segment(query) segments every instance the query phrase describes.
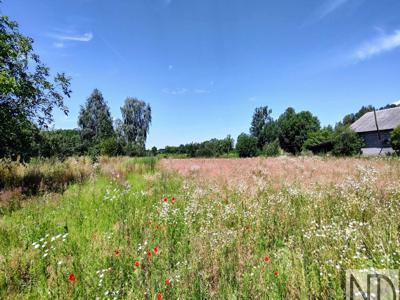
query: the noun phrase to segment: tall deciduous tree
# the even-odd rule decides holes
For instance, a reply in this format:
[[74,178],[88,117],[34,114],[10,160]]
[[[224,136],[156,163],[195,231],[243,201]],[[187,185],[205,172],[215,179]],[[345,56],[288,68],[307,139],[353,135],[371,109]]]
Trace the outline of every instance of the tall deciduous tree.
[[98,89],[94,89],[94,90],[87,100],[85,106],[81,106],[80,114],[79,115],[78,124],[82,131],[82,136],[85,141],[89,147],[100,143],[103,139],[108,138],[114,135],[113,123],[109,108],[101,93]]
[[262,148],[266,141],[265,142],[264,135],[264,131],[267,124],[272,121],[271,115],[272,111],[270,108],[269,110],[267,105],[263,107],[259,107],[255,109],[253,116],[251,125],[250,130],[251,135],[252,135],[257,138],[257,144],[259,148]]
[[[29,157],[32,153],[32,144],[30,140],[36,135],[37,127],[45,127],[53,121],[53,109],[58,108],[66,114],[68,110],[64,103],[64,98],[70,96],[70,79],[66,77],[64,73],[58,73],[54,78],[50,78],[50,72],[48,67],[42,63],[38,55],[33,52],[33,39],[20,34],[17,22],[12,21],[6,16],[0,16],[0,110],[1,114],[0,131],[0,155],[15,157],[19,155]],[[23,143],[22,147],[18,147],[19,143]],[[29,140],[29,143],[23,142]]]
[[132,97],[128,97],[125,101],[124,105],[121,107],[122,121],[123,122],[119,122],[121,127],[118,131],[122,132],[124,140],[128,147],[133,149],[134,154],[139,154],[144,151],[147,138],[152,118],[151,117],[151,109],[150,105],[145,103],[145,102]]
[[309,111],[303,111],[297,114],[293,108],[288,108],[279,118],[277,122],[279,127],[279,138],[280,146],[286,151],[295,154],[301,152],[303,145],[305,141],[308,137],[309,133],[320,130],[320,123],[317,117],[313,116]]

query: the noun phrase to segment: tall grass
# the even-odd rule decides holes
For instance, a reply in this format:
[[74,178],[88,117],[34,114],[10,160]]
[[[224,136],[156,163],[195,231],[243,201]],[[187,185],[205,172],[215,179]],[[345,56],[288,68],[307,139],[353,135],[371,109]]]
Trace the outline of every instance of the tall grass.
[[70,182],[80,182],[92,173],[92,165],[89,159],[85,157],[81,157],[79,158],[70,158],[63,162],[56,159],[32,159],[30,163],[27,164],[14,161],[4,160],[5,159],[0,160],[0,190],[9,190],[17,188],[21,188],[24,193],[31,194],[36,194],[41,191],[59,191],[64,189]]
[[[182,177],[172,172],[160,171],[153,161],[127,158],[118,160],[104,158],[100,163],[101,173],[82,184],[72,184],[62,196],[44,196],[28,201],[26,207],[0,218],[0,298],[97,299],[156,299],[159,293],[165,299],[344,299],[344,270],[355,268],[399,268],[400,258],[398,231],[400,212],[400,184],[388,179],[388,186],[376,188],[378,171],[371,167],[361,167],[341,183],[312,186],[291,185],[276,189],[262,173],[251,174],[253,180],[243,180],[235,185],[198,180],[194,177]],[[75,282],[69,282],[71,273],[77,278]]]

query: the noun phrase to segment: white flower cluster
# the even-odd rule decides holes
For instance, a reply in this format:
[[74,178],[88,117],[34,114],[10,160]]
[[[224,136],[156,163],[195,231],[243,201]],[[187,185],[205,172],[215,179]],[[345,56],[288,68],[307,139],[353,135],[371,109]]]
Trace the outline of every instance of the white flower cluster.
[[68,233],[64,233],[66,234],[60,234],[50,237],[50,235],[48,234],[41,238],[39,240],[32,243],[32,246],[34,249],[38,249],[43,252],[42,258],[43,257],[44,258],[48,256],[50,250],[55,250],[55,242],[58,240],[62,240],[60,241],[65,242],[68,235]]

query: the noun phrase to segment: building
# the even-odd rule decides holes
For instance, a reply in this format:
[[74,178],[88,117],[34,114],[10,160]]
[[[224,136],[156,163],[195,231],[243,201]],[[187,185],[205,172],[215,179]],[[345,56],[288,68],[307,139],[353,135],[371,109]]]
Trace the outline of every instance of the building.
[[400,125],[400,107],[392,108],[369,112],[365,114],[351,125],[351,128],[360,135],[364,142],[364,147],[362,151],[364,155],[374,155],[385,154],[394,152],[390,144],[390,134],[393,129]]

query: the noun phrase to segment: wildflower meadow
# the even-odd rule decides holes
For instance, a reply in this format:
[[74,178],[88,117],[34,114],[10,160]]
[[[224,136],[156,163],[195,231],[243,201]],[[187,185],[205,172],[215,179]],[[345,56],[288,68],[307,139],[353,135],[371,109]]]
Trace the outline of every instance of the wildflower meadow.
[[[0,219],[0,298],[5,299],[314,299],[343,299],[345,294],[344,276],[347,269],[398,269],[400,262],[400,243],[398,230],[400,215],[400,161],[395,159],[280,158],[250,159],[246,165],[240,159],[212,160],[167,160],[123,158],[105,158],[94,164],[85,180],[73,182],[62,192],[46,191],[26,198],[13,210],[3,210]],[[274,165],[274,169],[267,169],[269,164]]]

